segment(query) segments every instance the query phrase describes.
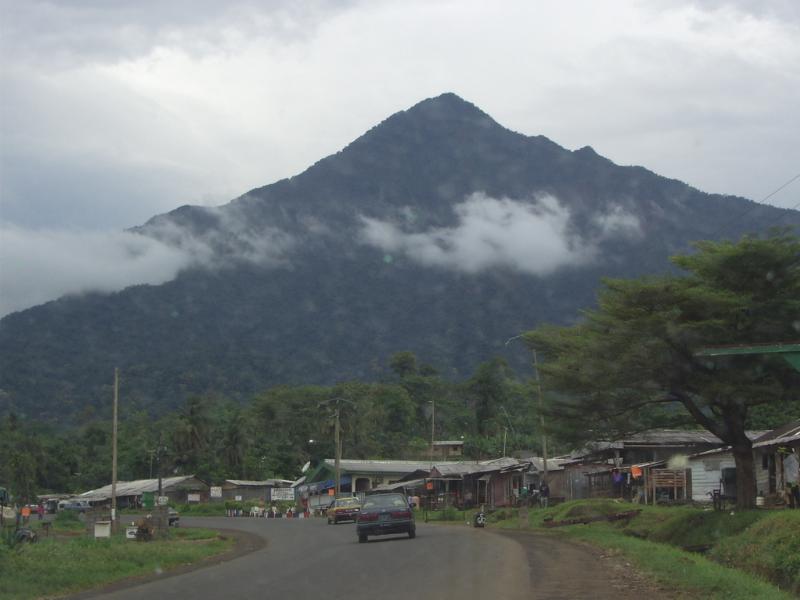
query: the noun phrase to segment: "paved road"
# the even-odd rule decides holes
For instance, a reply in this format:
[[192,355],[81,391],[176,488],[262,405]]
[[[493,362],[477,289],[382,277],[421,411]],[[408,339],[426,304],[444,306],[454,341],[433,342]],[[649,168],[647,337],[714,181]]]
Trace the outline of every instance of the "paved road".
[[487,599],[498,600],[576,598],[641,598],[644,591],[649,598],[659,598],[650,590],[635,590],[634,594],[605,595],[607,571],[595,552],[550,538],[510,536],[464,526],[417,525],[417,539],[410,540],[402,536],[370,539],[368,544],[358,544],[353,524],[328,526],[324,519],[302,520],[183,518],[183,525],[238,529],[263,537],[268,541],[263,548],[234,560],[176,576],[169,576],[141,585],[95,596],[114,600],[151,599],[193,599],[306,598],[406,600]]

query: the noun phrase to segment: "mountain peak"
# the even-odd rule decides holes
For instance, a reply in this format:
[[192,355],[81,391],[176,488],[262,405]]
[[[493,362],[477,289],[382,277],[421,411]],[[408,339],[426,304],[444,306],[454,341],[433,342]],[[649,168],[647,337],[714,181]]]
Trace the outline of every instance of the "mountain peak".
[[442,119],[479,122],[483,124],[497,124],[490,116],[475,105],[465,100],[453,92],[447,92],[440,95],[423,100],[402,113],[407,116],[426,120],[433,119],[438,120]]

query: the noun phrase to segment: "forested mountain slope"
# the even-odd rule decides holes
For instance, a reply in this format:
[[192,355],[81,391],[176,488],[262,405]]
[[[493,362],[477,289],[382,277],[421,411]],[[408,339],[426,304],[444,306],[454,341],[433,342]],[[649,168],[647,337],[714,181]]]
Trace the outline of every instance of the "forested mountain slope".
[[523,348],[504,348],[504,340],[543,321],[565,323],[580,318],[579,310],[592,305],[599,278],[665,272],[670,254],[689,250],[691,240],[733,238],[781,225],[800,225],[800,212],[759,205],[742,198],[707,194],[639,167],[620,167],[586,147],[572,152],[543,137],[529,137],[507,130],[473,105],[447,93],[392,116],[336,154],[321,160],[300,175],[258,188],[216,209],[186,206],[155,217],[134,231],[179,247],[191,257],[191,265],[170,282],[156,286],[135,286],[118,293],[68,297],[7,316],[0,323],[0,387],[4,406],[34,418],[74,420],[109,402],[113,367],[121,367],[127,403],[157,412],[180,403],[190,394],[218,393],[241,399],[274,385],[382,378],[389,354],[408,349],[452,379],[467,376],[478,363],[503,352],[523,370],[528,359]]

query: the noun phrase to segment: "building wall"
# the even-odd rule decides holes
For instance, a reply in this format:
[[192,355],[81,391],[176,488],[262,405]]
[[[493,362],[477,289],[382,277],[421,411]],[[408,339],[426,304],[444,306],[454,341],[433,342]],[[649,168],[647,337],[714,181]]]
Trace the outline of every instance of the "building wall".
[[490,504],[494,507],[501,507],[510,505],[512,502],[512,491],[511,493],[512,478],[511,474],[507,473],[502,474],[498,473],[492,475],[490,482]]
[[588,479],[584,474],[608,469],[610,465],[601,463],[596,464],[565,465],[564,472],[564,486],[565,492],[564,496],[567,500],[578,499],[584,499],[589,497],[589,486]]
[[271,486],[234,486],[227,488],[223,487],[222,494],[222,499],[234,501],[237,496],[241,496],[242,501],[265,499]]
[[715,489],[721,489],[722,468],[735,468],[735,462],[732,454],[728,453],[720,453],[722,454],[690,460],[692,500],[699,502],[711,502],[711,497],[709,494]]
[[756,487],[757,491],[761,491],[765,494],[769,494],[769,471],[768,462],[765,462],[765,458],[771,454],[771,449],[765,449],[763,450],[756,450],[754,453],[754,461],[756,480]]

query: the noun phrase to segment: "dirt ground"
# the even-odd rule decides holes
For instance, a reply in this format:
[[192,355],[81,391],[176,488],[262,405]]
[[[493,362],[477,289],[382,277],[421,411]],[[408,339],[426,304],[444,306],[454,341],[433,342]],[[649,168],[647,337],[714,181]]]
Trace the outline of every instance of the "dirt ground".
[[666,590],[650,579],[635,571],[633,566],[621,555],[585,544],[542,533],[493,530],[495,532],[512,538],[524,547],[529,561],[531,586],[534,592],[532,600],[578,600],[582,599],[603,600],[665,600],[685,599],[689,597]]

